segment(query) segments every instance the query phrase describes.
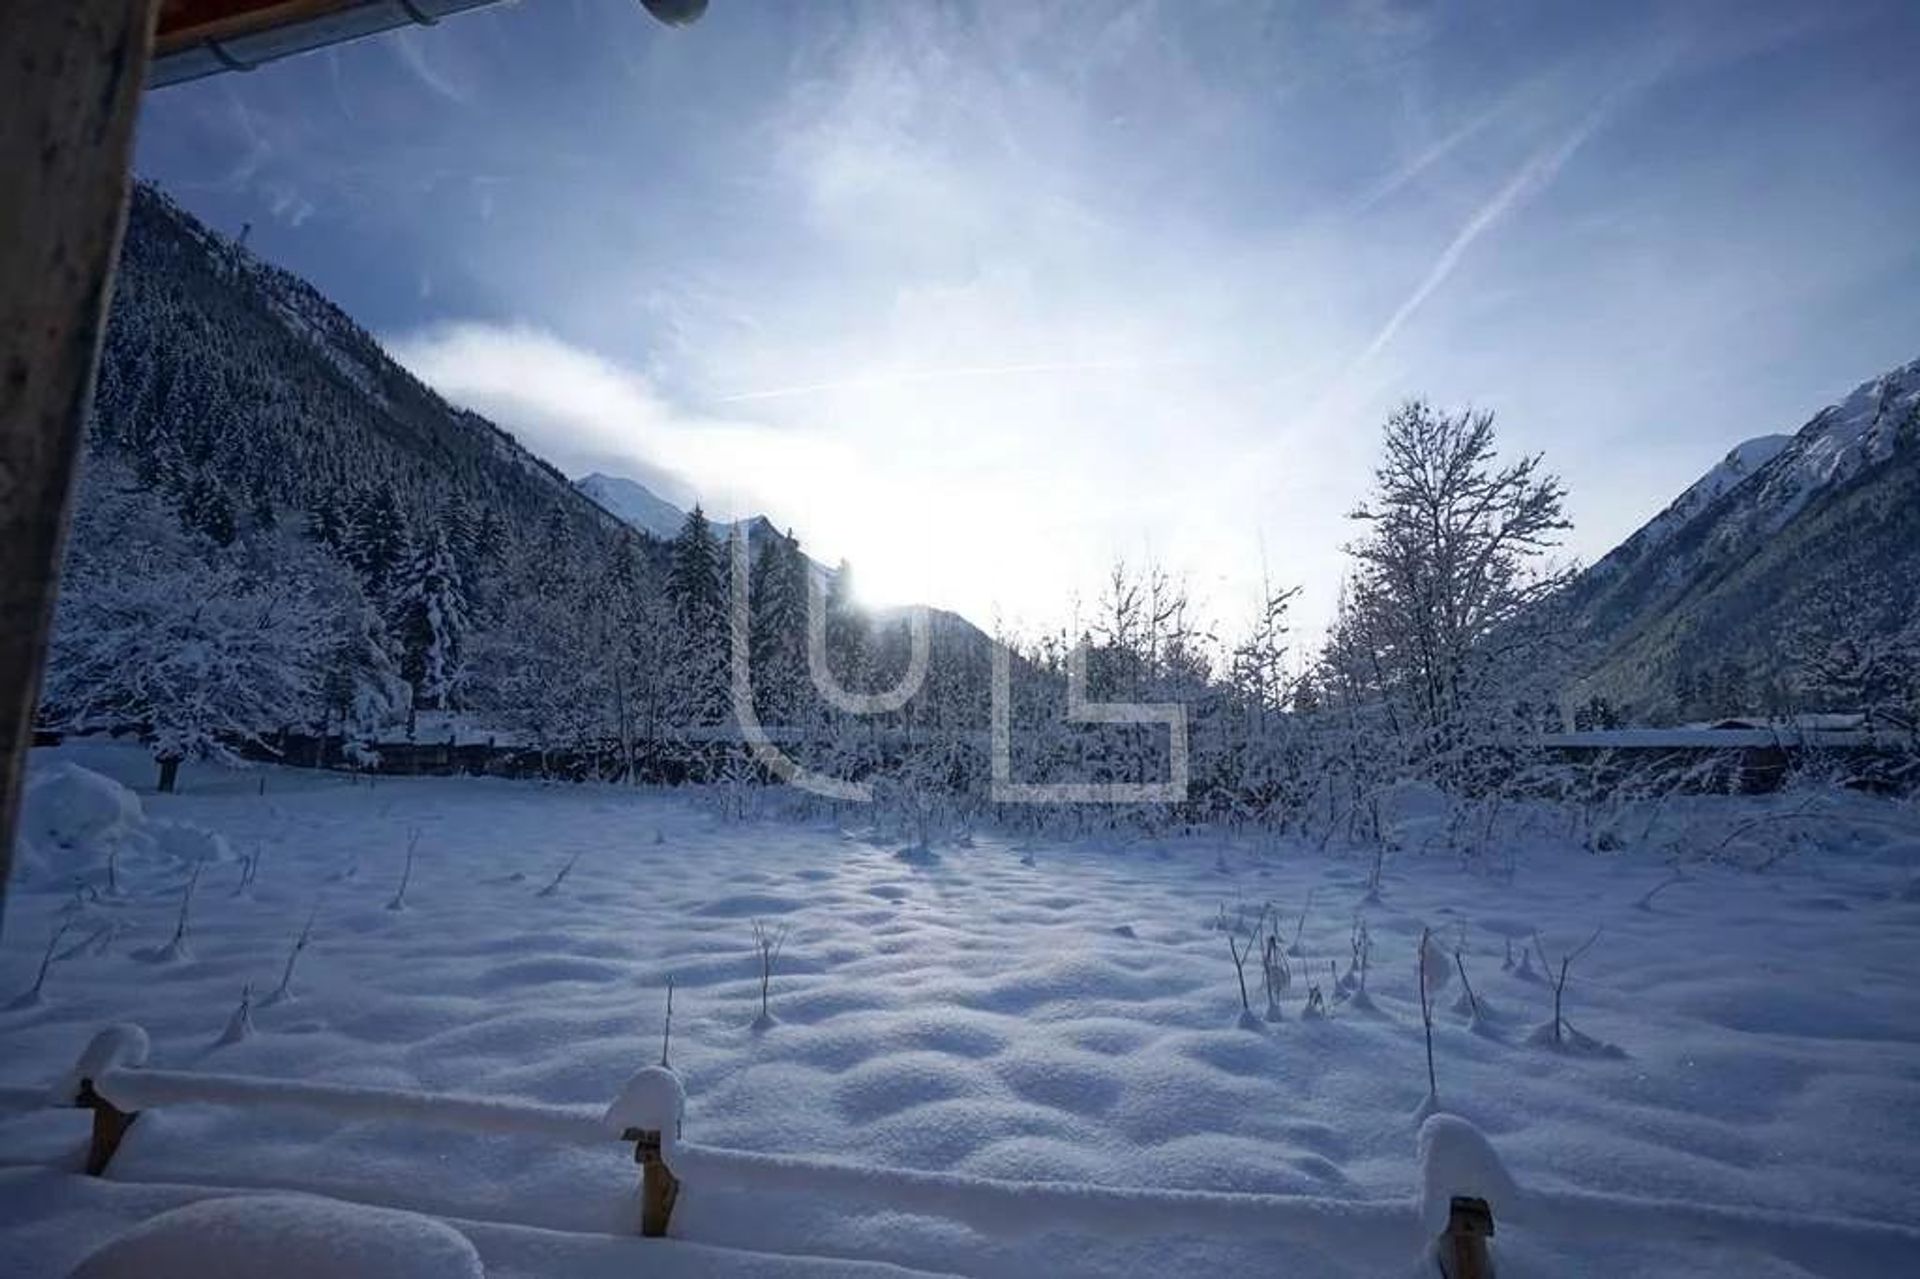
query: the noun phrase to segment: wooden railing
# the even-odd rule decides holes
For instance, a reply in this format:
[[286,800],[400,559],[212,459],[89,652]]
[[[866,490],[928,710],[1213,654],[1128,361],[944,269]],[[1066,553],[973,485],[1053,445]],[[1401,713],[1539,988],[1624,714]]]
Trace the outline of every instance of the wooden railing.
[[[1525,1229],[1697,1242],[1702,1238],[1738,1241],[1791,1258],[1898,1258],[1920,1255],[1920,1228],[1891,1222],[1586,1192],[1522,1190],[1512,1182],[1486,1140],[1465,1121],[1445,1113],[1428,1119],[1419,1131],[1419,1197],[1373,1200],[996,1180],[959,1173],[869,1166],[835,1159],[714,1148],[687,1141],[682,1132],[683,1091],[676,1075],[660,1066],[640,1071],[604,1111],[591,1108],[146,1068],[147,1038],[138,1027],[122,1025],[100,1032],[52,1095],[58,1104],[90,1109],[93,1123],[85,1171],[102,1176],[144,1110],[186,1104],[305,1109],[360,1120],[378,1120],[589,1145],[629,1144],[642,1171],[640,1234],[665,1236],[684,1183],[719,1190],[808,1193],[958,1220],[992,1233],[1079,1227],[1098,1233],[1280,1235],[1310,1240],[1319,1248],[1403,1246],[1410,1257],[1423,1249],[1448,1279],[1478,1279],[1492,1273],[1488,1247],[1497,1204],[1504,1220]],[[9,1088],[0,1102],[27,1095]]]

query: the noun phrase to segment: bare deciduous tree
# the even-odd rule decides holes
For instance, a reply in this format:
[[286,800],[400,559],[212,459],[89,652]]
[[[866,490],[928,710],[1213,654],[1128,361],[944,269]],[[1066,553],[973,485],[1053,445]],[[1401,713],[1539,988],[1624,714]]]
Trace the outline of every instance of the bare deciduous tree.
[[1540,560],[1570,525],[1563,513],[1564,492],[1557,478],[1542,472],[1538,454],[1501,465],[1496,454],[1493,414],[1484,411],[1441,412],[1416,399],[1399,408],[1387,421],[1373,495],[1351,515],[1368,526],[1366,536],[1348,548],[1358,565],[1343,602],[1339,632],[1356,654],[1366,697],[1383,700],[1412,753],[1449,767],[1461,748],[1526,699],[1514,684],[1519,675],[1540,676],[1554,633],[1544,607],[1570,577],[1571,569],[1542,567]]

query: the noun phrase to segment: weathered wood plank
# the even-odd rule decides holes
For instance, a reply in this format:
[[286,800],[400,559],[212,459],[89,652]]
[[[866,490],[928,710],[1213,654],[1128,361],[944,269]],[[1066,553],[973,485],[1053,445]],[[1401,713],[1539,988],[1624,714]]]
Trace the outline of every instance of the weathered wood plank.
[[29,745],[70,502],[129,193],[129,166],[136,113],[151,45],[155,0],[70,0],[10,5],[0,28],[0,77],[8,98],[0,120],[0,245],[0,904],[10,867],[22,769]]

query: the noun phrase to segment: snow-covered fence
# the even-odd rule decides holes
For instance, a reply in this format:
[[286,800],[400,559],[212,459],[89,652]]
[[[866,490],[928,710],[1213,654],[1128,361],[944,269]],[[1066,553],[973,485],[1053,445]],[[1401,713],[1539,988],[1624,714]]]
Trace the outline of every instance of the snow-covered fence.
[[590,1145],[629,1143],[642,1170],[641,1234],[664,1236],[684,1184],[708,1191],[799,1193],[957,1220],[991,1233],[1078,1228],[1100,1234],[1220,1234],[1294,1237],[1323,1248],[1377,1251],[1385,1244],[1415,1256],[1423,1249],[1448,1279],[1476,1279],[1492,1273],[1488,1245],[1496,1221],[1529,1232],[1686,1240],[1721,1239],[1762,1247],[1817,1270],[1863,1258],[1920,1256],[1920,1229],[1888,1222],[1582,1191],[1521,1189],[1484,1136],[1464,1119],[1442,1113],[1425,1120],[1418,1137],[1419,1194],[1412,1198],[1365,1200],[1002,1180],[957,1173],[867,1166],[835,1159],[715,1148],[684,1139],[684,1092],[677,1076],[663,1066],[640,1070],[605,1110],[362,1087],[147,1069],[147,1037],[137,1026],[121,1025],[100,1032],[54,1091],[55,1102],[93,1110],[93,1131],[86,1171],[100,1176],[142,1110],[184,1104],[306,1109],[354,1120],[377,1120]]

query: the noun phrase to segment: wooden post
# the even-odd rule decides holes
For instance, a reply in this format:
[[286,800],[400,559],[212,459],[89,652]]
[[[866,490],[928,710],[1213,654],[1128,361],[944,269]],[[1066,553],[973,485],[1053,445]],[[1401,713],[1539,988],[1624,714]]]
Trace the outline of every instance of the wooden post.
[[139,1115],[138,1111],[128,1112],[120,1110],[96,1091],[90,1078],[82,1079],[76,1099],[76,1105],[92,1110],[92,1130],[85,1172],[90,1176],[102,1176],[129,1128]]
[[1494,1271],[1487,1243],[1494,1233],[1494,1224],[1490,1206],[1484,1198],[1455,1196],[1451,1199],[1449,1223],[1437,1243],[1445,1279],[1492,1279]]
[[38,694],[76,463],[81,446],[129,193],[129,165],[136,112],[150,52],[157,0],[66,0],[9,5],[0,27],[0,84],[6,85],[6,106],[0,115],[0,219],[0,905],[10,873],[21,778]]
[[645,1237],[662,1237],[666,1235],[679,1191],[679,1182],[662,1157],[660,1131],[629,1128],[622,1135],[624,1140],[635,1141],[635,1158],[642,1168],[642,1215],[641,1234]]

